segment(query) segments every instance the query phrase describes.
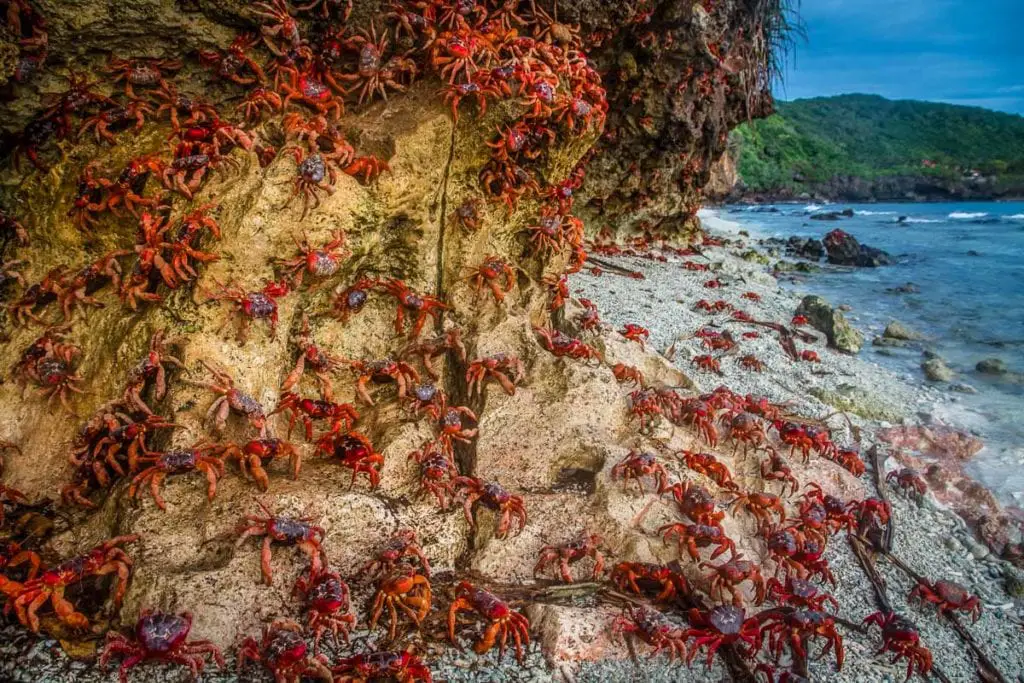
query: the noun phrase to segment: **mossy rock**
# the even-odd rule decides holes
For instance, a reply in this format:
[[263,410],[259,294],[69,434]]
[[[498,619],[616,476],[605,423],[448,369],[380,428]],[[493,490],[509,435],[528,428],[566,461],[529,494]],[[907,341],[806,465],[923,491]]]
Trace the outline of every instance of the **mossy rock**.
[[895,406],[887,403],[883,397],[856,386],[847,384],[843,384],[833,389],[821,387],[812,387],[808,390],[810,394],[824,403],[837,409],[849,412],[865,419],[892,422],[899,422],[905,415]]

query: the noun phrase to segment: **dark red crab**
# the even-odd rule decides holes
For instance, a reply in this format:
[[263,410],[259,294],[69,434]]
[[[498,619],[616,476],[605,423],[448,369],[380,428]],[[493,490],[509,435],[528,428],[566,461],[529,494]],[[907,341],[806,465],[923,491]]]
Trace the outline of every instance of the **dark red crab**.
[[323,551],[321,545],[325,532],[322,528],[310,524],[311,517],[296,518],[276,515],[261,501],[256,500],[264,515],[246,515],[236,532],[240,535],[235,545],[240,545],[252,536],[262,536],[261,569],[263,580],[267,585],[272,585],[271,548],[274,543],[296,547],[309,556],[311,562],[310,571],[317,573],[321,570]]
[[203,640],[189,641],[188,637],[192,624],[192,615],[187,612],[178,615],[147,609],[142,612],[135,626],[134,638],[114,631],[108,631],[106,642],[99,659],[100,668],[106,668],[111,658],[119,655],[122,659],[119,675],[121,683],[127,683],[129,670],[142,662],[151,661],[182,664],[189,668],[194,679],[200,674],[206,663],[205,656],[209,655],[221,669],[225,664],[221,651],[213,643]]
[[918,583],[908,596],[908,603],[917,600],[934,604],[941,614],[947,615],[955,611],[962,611],[971,616],[973,622],[977,622],[982,612],[982,606],[978,597],[970,593],[961,585],[950,581],[940,580],[933,583],[922,581]]
[[237,312],[241,314],[238,335],[239,343],[245,343],[252,320],[267,320],[270,325],[270,334],[272,338],[276,335],[276,329],[278,318],[278,308],[277,299],[287,295],[290,289],[286,282],[269,282],[261,290],[253,291],[247,291],[236,284],[226,285],[214,280],[218,287],[218,291],[207,293],[207,301],[229,301],[235,306]]

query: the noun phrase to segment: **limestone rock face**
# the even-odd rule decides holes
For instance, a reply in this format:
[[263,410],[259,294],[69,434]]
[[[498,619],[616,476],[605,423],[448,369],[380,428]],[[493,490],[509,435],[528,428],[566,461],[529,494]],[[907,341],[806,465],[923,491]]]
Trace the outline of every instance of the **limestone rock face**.
[[[337,318],[334,297],[361,277],[402,279],[412,290],[444,300],[444,322],[428,321],[424,338],[460,327],[469,358],[439,358],[437,384],[455,405],[469,407],[478,417],[479,436],[454,448],[460,474],[498,483],[522,498],[530,520],[521,534],[499,540],[492,511],[478,504],[473,526],[458,505],[442,510],[421,489],[419,466],[408,456],[436,434],[428,416],[411,414],[393,382],[367,376],[373,407],[357,401],[357,375],[344,366],[332,379],[335,400],[354,403],[358,427],[384,459],[377,489],[315,447],[327,424],[317,423],[310,441],[300,420],[290,432],[286,414],[268,417],[269,433],[296,443],[302,470],[294,479],[287,459],[268,464],[270,486],[264,494],[229,461],[212,497],[201,472],[172,473],[153,486],[127,476],[92,495],[96,510],[65,505],[43,553],[48,564],[69,558],[110,537],[134,534],[140,539],[126,548],[135,565],[122,610],[91,604],[88,615],[95,625],[131,624],[144,608],[194,613],[192,636],[230,648],[277,616],[302,617],[302,605],[291,592],[308,559],[298,548],[279,542],[270,547],[271,585],[263,585],[260,536],[237,542],[247,516],[302,518],[318,529],[329,565],[350,580],[395,531],[413,528],[442,583],[469,571],[492,584],[527,582],[541,546],[566,541],[584,530],[602,534],[615,559],[668,562],[679,554],[656,533],[675,513],[660,502],[640,521],[637,516],[650,501],[610,473],[640,443],[625,388],[611,374],[616,362],[636,367],[659,386],[693,386],[669,361],[607,330],[584,337],[600,353],[601,362],[557,358],[538,344],[534,326],[568,326],[577,304],[553,315],[546,277],[565,272],[569,250],[539,258],[530,257],[522,232],[536,222],[540,203],[528,197],[512,210],[482,200],[480,171],[492,154],[486,143],[523,112],[516,98],[454,119],[435,79],[424,78],[385,100],[354,108],[337,123],[362,156],[375,155],[390,169],[369,184],[341,172],[307,214],[294,192],[298,169],[278,117],[253,127],[254,151],[235,146],[191,200],[167,192],[172,222],[204,206],[219,227],[220,238],[201,245],[217,255],[177,289],[161,289],[162,300],[128,309],[109,287],[83,286],[65,340],[82,350],[72,365],[84,393],[69,395],[73,415],[16,381],[0,382],[0,438],[21,448],[5,455],[4,482],[51,511],[77,470],[69,459],[90,415],[119,419],[111,404],[124,396],[126,382],[147,358],[151,338],[163,331],[180,366],[168,364],[166,396],[145,391],[151,409],[174,424],[145,442],[152,454],[213,442],[245,444],[257,433],[245,416],[229,411],[223,432],[215,425],[217,392],[201,385],[215,380],[271,413],[306,340],[348,362],[398,357],[413,340],[396,328],[396,299],[377,292],[345,322]],[[575,200],[595,231],[657,195],[623,230],[652,219],[687,230],[710,164],[721,154],[730,124],[770,107],[762,55],[743,42],[742,3],[725,2],[712,14],[685,3],[660,2],[650,23],[667,47],[622,49],[628,38],[616,37],[594,54],[595,64],[618,62],[623,70],[609,85],[615,116],[597,153],[595,131],[550,143],[537,174],[550,185],[561,181],[589,155],[591,184]],[[0,128],[18,138],[76,75],[86,79],[104,96],[111,93],[108,57],[188,58],[174,82],[235,117],[240,92],[214,82],[196,62],[194,51],[228,46],[238,30],[254,29],[251,4],[230,0],[98,2],[41,0],[35,3],[48,22],[50,57],[38,74],[13,86],[16,97],[0,105]],[[128,211],[104,212],[90,229],[80,229],[68,216],[77,199],[89,198],[84,169],[115,179],[135,159],[168,154],[169,123],[154,116],[139,133],[117,132],[115,147],[87,135],[47,143],[49,168],[34,175],[6,164],[0,174],[0,205],[30,227],[22,274],[32,284],[61,268],[75,271],[116,249],[135,260],[140,221]],[[343,231],[351,253],[331,278],[299,287],[278,298],[276,327],[255,319],[244,341],[236,331],[246,304],[212,299],[226,285],[253,294],[284,278],[274,259],[296,257],[298,241],[322,246]],[[527,375],[513,396],[491,380],[474,396],[466,391],[467,362],[501,352],[522,359]],[[588,36],[620,26],[636,3],[559,2],[560,17]],[[552,608],[537,618],[540,640],[559,653],[563,641],[587,638],[603,612],[596,610],[577,623]],[[43,331],[7,318],[0,329],[0,368],[14,367]],[[490,255],[512,265],[511,290],[500,303],[470,275]],[[688,430],[659,425],[656,436],[669,450],[706,449]],[[762,552],[741,516],[728,514],[725,528],[752,560]],[[859,484],[835,465],[815,463],[827,469],[823,488],[857,497]],[[721,507],[732,497],[665,455],[670,474],[712,488]],[[364,627],[373,585],[353,581],[353,605]],[[353,23],[381,14],[381,2],[354,2]],[[476,205],[481,223],[475,231],[459,225],[455,212]],[[685,57],[693,67],[671,92],[662,87],[682,69],[665,56]],[[319,384],[307,372],[295,389],[303,396],[316,396]],[[154,173],[135,190],[151,198],[160,179]],[[739,456],[722,447],[722,462],[738,471]],[[639,89],[643,100],[620,108]],[[694,564],[691,581],[704,581]],[[0,40],[0,70],[7,60]]]

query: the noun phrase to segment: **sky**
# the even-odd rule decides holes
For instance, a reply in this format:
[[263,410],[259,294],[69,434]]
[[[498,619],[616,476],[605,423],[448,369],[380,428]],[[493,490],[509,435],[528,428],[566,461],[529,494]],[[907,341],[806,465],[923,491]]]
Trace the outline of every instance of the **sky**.
[[776,96],[784,100],[855,92],[881,95],[893,99],[920,99],[989,108],[1024,115],[1024,0],[801,0],[800,11],[808,39],[799,43],[789,62],[784,83],[776,89]]

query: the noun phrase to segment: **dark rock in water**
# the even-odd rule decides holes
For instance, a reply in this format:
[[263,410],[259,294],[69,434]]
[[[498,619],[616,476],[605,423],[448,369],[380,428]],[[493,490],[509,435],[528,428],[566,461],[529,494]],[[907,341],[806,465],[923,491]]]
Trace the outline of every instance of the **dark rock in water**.
[[814,214],[810,216],[810,220],[823,221],[838,221],[843,217],[841,213],[833,211],[834,212],[825,212]]
[[977,251],[972,249],[973,250],[968,250],[966,254],[969,256],[974,256],[978,257],[983,255],[981,253]]
[[997,358],[988,358],[982,360],[977,363],[975,368],[979,373],[998,375],[1005,374],[1009,371],[1005,362]]
[[819,261],[825,254],[824,246],[821,241],[813,238],[804,238],[797,236],[791,236],[786,243],[786,251],[788,255],[804,258],[813,261]]
[[844,217],[854,217],[854,212],[851,208],[847,208],[843,210],[839,213]]
[[822,241],[827,254],[829,264],[863,267],[874,267],[891,264],[893,261],[890,255],[879,249],[860,244],[852,235],[841,230],[836,229],[826,234]]
[[958,393],[969,394],[976,394],[978,393],[977,389],[970,385],[965,383],[957,383],[951,385],[950,389]]
[[903,215],[905,216],[899,216],[896,222],[900,224],[904,223],[908,220],[908,216]]
[[864,340],[863,335],[848,322],[842,312],[830,306],[828,302],[819,296],[812,295],[804,297],[794,314],[806,316],[811,326],[825,334],[827,338],[829,346],[846,353],[855,354],[861,349]]
[[920,288],[913,283],[909,282],[900,286],[892,288],[886,288],[886,293],[901,294],[913,294],[920,293]]

